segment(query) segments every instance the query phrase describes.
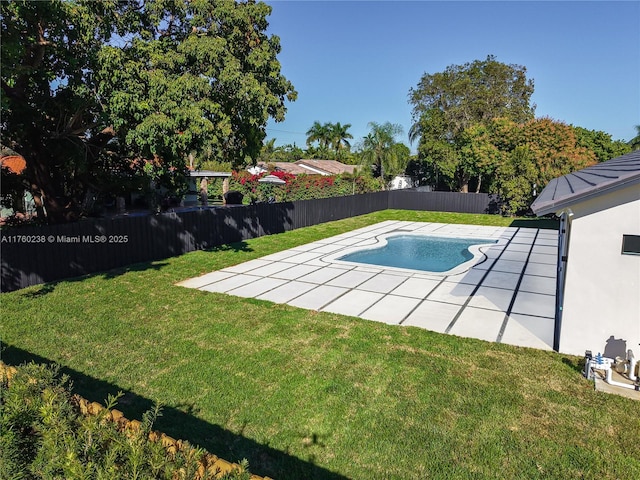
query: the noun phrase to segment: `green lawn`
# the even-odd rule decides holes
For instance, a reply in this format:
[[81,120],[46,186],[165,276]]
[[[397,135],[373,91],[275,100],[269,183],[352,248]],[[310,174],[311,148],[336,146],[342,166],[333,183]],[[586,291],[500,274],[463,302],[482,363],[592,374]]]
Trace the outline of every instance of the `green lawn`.
[[[514,221],[496,216],[387,211],[280,234],[120,270],[3,294],[0,335],[3,361],[13,365],[29,359],[58,362],[73,379],[75,390],[92,400],[104,401],[108,393],[125,392],[119,406],[129,418],[137,418],[157,400],[165,406],[156,428],[199,445],[227,460],[249,459],[251,472],[280,479],[322,478],[326,479],[523,478],[571,478],[640,479],[640,402],[593,391],[593,385],[580,375],[580,358],[444,335],[410,327],[405,328],[353,318],[177,287],[175,282],[298,245],[388,219],[509,225]],[[516,220],[517,226],[555,227],[554,221]]]

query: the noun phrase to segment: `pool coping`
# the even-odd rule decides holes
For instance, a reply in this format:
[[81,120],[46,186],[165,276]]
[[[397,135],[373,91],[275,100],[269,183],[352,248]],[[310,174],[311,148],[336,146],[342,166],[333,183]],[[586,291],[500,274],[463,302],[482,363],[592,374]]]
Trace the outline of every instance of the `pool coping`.
[[[469,238],[461,234],[457,235],[446,235],[442,234],[436,235],[411,231],[396,230],[396,231],[379,235],[374,238],[378,241],[370,245],[354,246],[338,252],[323,257],[323,261],[340,265],[361,266],[379,266],[389,271],[406,272],[414,274],[424,274],[436,276],[444,276],[457,275],[465,272],[477,264],[484,262],[486,258],[483,251],[499,243],[503,239],[497,239],[490,243],[480,243],[469,246],[468,249],[473,256],[470,260],[464,262],[448,270],[441,272],[417,269],[412,269],[400,267],[385,266],[345,260],[341,260],[341,258],[354,253],[382,248],[388,244],[387,239],[398,236],[409,236],[458,239]],[[488,241],[491,239],[485,238],[486,239],[477,238],[477,240],[484,240]]]

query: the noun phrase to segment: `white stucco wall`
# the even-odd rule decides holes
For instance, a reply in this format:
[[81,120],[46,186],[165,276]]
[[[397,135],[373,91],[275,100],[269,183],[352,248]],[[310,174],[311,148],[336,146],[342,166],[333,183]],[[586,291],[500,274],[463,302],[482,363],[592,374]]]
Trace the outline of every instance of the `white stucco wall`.
[[587,350],[620,356],[625,347],[634,351],[636,358],[640,357],[640,266],[640,255],[621,255],[623,234],[640,235],[640,185],[636,184],[623,189],[596,197],[571,206],[572,214],[565,291],[559,351],[580,356]]

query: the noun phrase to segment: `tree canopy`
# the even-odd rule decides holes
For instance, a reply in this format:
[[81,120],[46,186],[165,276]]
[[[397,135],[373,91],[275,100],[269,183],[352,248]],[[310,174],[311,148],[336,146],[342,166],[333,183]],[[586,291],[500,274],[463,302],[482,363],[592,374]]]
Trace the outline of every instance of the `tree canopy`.
[[604,162],[630,152],[632,148],[628,143],[620,140],[613,140],[610,134],[601,131],[591,130],[581,127],[573,126],[573,130],[579,146],[586,148],[594,153],[598,162]]
[[489,56],[483,61],[478,60],[462,65],[451,65],[443,72],[424,74],[417,86],[409,91],[409,96],[413,109],[414,123],[409,133],[411,141],[419,138],[418,152],[421,157],[429,159],[443,176],[449,178],[451,186],[466,193],[471,177],[479,174],[480,167],[469,162],[461,153],[462,145],[466,143],[464,136],[466,130],[478,124],[486,124],[496,118],[504,118],[517,122],[524,122],[533,118],[535,107],[529,103],[534,89],[533,80],[526,79],[526,68],[518,65],[508,65],[497,61],[494,56]]
[[505,203],[505,210],[512,213],[527,209],[532,202],[535,188],[539,191],[552,179],[594,164],[599,160],[594,152],[581,145],[572,127],[564,123],[547,118],[539,118],[520,124],[506,120],[495,120],[492,126],[494,143],[503,155],[503,161],[497,163],[491,191],[500,195]]
[[348,140],[353,138],[352,134],[347,131],[351,128],[351,124],[347,124],[343,125],[339,122],[335,123],[327,122],[323,124],[316,120],[306,133],[307,137],[306,145],[312,149],[315,143],[319,146],[317,154],[322,157],[333,157],[338,160],[343,159],[350,150],[351,146]]
[[280,51],[279,38],[265,34],[271,7],[259,2],[164,0],[77,0],[38,2],[19,0],[2,3],[2,142],[26,158],[25,183],[34,196],[40,213],[53,223],[68,220],[77,215],[88,197],[123,183],[125,179],[145,171],[157,180],[184,171],[189,152],[207,150],[211,159],[242,165],[258,157],[269,118],[284,120],[285,101],[297,98],[292,84],[281,75],[277,55]]

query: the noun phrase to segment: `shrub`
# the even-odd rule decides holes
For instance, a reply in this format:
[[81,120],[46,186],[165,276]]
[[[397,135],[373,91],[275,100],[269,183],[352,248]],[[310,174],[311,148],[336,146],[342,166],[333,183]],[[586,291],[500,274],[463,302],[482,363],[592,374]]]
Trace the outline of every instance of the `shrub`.
[[9,382],[5,375],[0,380],[0,478],[23,479],[52,479],[56,478],[77,479],[145,479],[149,478],[168,479],[219,478],[227,480],[248,480],[250,476],[245,460],[238,469],[221,477],[203,467],[201,460],[207,454],[204,450],[192,447],[183,441],[180,449],[166,450],[162,443],[153,439],[157,432],[152,432],[153,423],[161,412],[158,406],[144,415],[141,424],[136,428],[119,428],[117,422],[111,420],[111,411],[118,397],[108,398],[107,407],[94,415],[81,415],[79,397],[71,395],[68,378],[59,374],[57,367],[30,364],[19,368]]
[[379,180],[369,176],[345,174],[329,176],[301,174],[297,175],[276,171],[269,173],[285,181],[285,185],[277,185],[266,183],[260,183],[259,179],[268,174],[253,175],[244,171],[242,172],[234,172],[230,181],[230,189],[237,190],[243,193],[245,197],[245,203],[271,201],[281,202],[334,197],[373,192],[382,190],[382,185]]

